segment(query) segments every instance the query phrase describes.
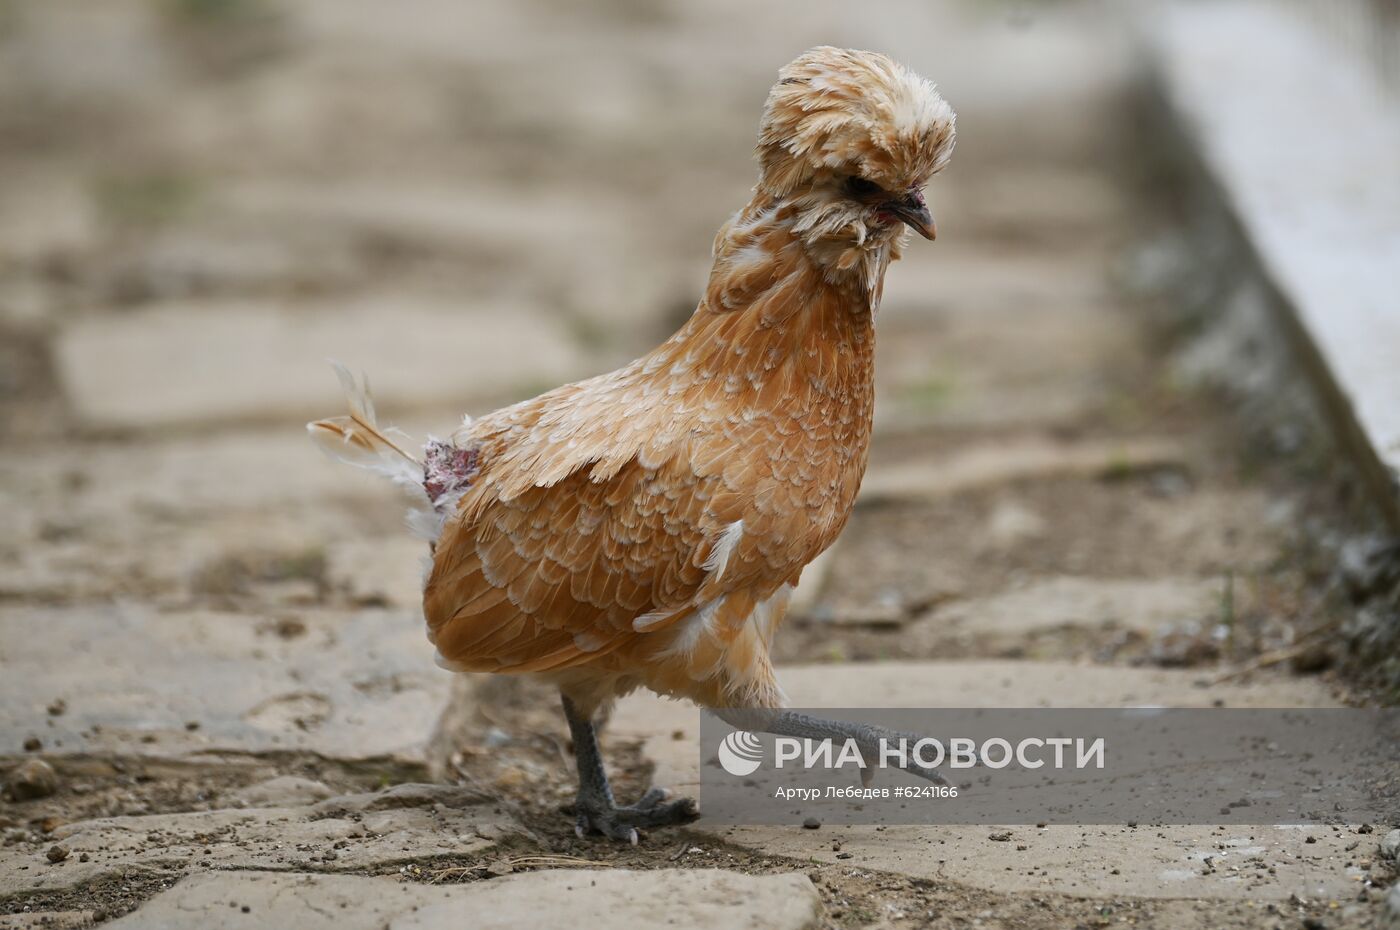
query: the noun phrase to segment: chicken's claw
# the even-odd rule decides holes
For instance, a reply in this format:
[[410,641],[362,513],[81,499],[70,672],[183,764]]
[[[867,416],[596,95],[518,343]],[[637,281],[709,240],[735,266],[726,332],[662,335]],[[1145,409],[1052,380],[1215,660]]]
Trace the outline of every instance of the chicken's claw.
[[660,787],[651,787],[636,804],[627,806],[576,805],[575,834],[581,838],[593,832],[636,846],[639,841],[638,828],[679,825],[693,821],[699,816],[697,803],[691,798],[670,799],[672,793]]

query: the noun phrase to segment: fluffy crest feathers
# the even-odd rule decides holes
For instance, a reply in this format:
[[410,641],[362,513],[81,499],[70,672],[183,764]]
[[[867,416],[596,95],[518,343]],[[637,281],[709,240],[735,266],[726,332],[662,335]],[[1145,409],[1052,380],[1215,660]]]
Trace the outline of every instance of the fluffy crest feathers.
[[810,49],[782,69],[764,108],[757,151],[761,167],[759,187],[776,197],[787,195],[821,171],[855,173],[891,191],[923,186],[950,158],[955,136],[955,114],[930,82],[883,54],[824,46]]

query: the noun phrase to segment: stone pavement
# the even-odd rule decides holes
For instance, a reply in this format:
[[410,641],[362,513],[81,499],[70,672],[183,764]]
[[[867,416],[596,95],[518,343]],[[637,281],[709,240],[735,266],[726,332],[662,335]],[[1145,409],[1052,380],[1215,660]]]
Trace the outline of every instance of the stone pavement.
[[[303,608],[281,619],[236,612],[200,611],[157,612],[130,604],[88,608],[10,608],[0,614],[0,635],[10,644],[6,658],[20,667],[47,671],[40,682],[9,674],[0,688],[0,699],[18,725],[30,724],[23,739],[37,739],[51,755],[109,753],[128,755],[305,752],[348,761],[378,759],[419,765],[448,690],[448,680],[422,664],[423,638],[418,617],[374,609],[331,613]],[[47,713],[55,701],[63,701],[64,713]]]
[[620,870],[547,870],[502,878],[489,883],[443,887],[404,884],[390,879],[260,872],[191,877],[153,900],[145,909],[110,925],[125,930],[187,927],[192,914],[202,915],[200,926],[213,930],[294,927],[310,930],[457,930],[469,914],[469,926],[486,930],[575,925],[664,926],[687,930],[728,927],[738,930],[807,930],[820,926],[821,902],[809,880],[802,875],[750,876],[717,870],[675,870],[658,874]]
[[457,787],[404,784],[378,792],[332,797],[310,804],[109,818],[56,827],[49,836],[67,854],[59,860],[13,848],[0,852],[0,896],[77,887],[138,872],[177,875],[194,862],[201,869],[224,871],[270,869],[358,870],[429,859],[446,854],[469,855],[491,847],[504,837],[521,831],[516,821],[496,803]]
[[[944,878],[990,890],[1051,891],[1073,894],[1253,900],[1350,897],[1363,874],[1347,846],[1373,841],[1353,828],[1162,826],[1012,827],[1010,840],[988,838],[1003,831],[982,826],[840,826],[811,831],[781,827],[707,827],[703,818],[696,829],[715,832],[729,842],[791,857],[930,878]],[[787,667],[781,680],[794,706],[869,707],[1101,707],[1148,706],[1313,707],[1337,705],[1329,692],[1312,681],[1203,687],[1199,674],[1191,671],[1106,668],[1024,661],[964,661]],[[693,795],[698,790],[698,713],[691,707],[638,694],[620,704],[611,726],[616,737],[643,740],[643,751],[655,765],[657,781]]]
[[[597,8],[422,0],[411,15],[371,2],[35,0],[6,6],[0,30],[0,431],[0,927],[361,927],[633,925],[769,927],[1364,926],[1379,913],[1396,868],[1378,849],[1385,829],[1014,828],[1014,842],[990,841],[987,828],[693,829],[655,832],[634,849],[574,837],[566,814],[573,774],[554,696],[529,681],[453,678],[434,666],[416,613],[423,551],[401,528],[401,504],[381,483],[327,462],[306,442],[301,421],[341,410],[328,356],[370,373],[383,417],[417,436],[450,431],[460,417],[623,362],[667,335],[696,301],[713,232],[752,185],[752,126],[774,70],[800,47],[825,40],[885,49],[936,78],[961,114],[958,155],[929,191],[942,236],[892,269],[881,310],[876,444],[857,512],[838,546],[809,570],[776,648],[796,704],[1329,706],[1356,698],[1327,673],[1327,639],[1299,640],[1328,609],[1304,536],[1327,524],[1307,495],[1306,450],[1261,438],[1185,379],[1127,247],[1144,233],[1125,115],[1131,54],[1113,20],[1076,3],[1049,11],[902,0],[869,14],[847,4],[616,3]],[[619,705],[604,740],[619,796],[695,784],[697,710],[638,694]]]

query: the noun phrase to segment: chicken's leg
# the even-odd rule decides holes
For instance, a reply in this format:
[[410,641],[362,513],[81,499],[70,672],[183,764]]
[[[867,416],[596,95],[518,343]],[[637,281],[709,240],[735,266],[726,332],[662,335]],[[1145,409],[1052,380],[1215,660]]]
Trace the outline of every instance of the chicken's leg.
[[590,718],[579,712],[568,696],[564,695],[561,700],[571,732],[579,776],[579,790],[576,802],[576,831],[580,837],[590,832],[599,832],[611,838],[636,844],[638,840],[637,828],[673,825],[690,822],[699,816],[697,806],[691,798],[669,799],[669,792],[659,787],[651,787],[636,804],[620,807],[616,805],[603,764],[594,724]]

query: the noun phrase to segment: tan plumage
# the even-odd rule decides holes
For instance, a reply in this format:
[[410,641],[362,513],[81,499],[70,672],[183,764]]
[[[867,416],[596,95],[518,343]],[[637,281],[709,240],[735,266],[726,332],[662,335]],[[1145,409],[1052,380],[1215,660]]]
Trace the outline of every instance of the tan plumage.
[[[769,645],[802,569],[842,532],[865,469],[873,408],[874,325],[886,267],[898,256],[906,223],[933,237],[920,189],[946,162],[953,144],[954,115],[928,82],[882,55],[823,47],[811,50],[783,69],[764,110],[757,153],[761,172],[751,200],[717,235],[709,284],[692,318],[664,344],[626,367],[481,417],[452,436],[451,454],[471,455],[469,482],[450,496],[427,493],[442,522],[423,598],[428,631],[445,665],[461,670],[545,673],[585,712],[638,685],[710,706],[777,707],[783,700],[769,660]],[[323,420],[311,430],[339,442],[346,424]],[[352,445],[364,446],[362,416],[351,423]]]

